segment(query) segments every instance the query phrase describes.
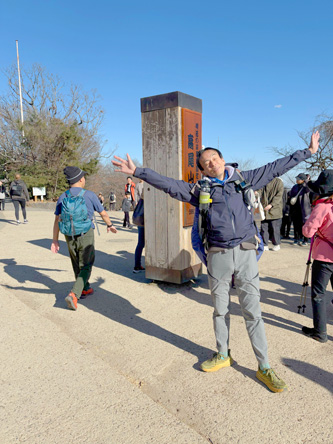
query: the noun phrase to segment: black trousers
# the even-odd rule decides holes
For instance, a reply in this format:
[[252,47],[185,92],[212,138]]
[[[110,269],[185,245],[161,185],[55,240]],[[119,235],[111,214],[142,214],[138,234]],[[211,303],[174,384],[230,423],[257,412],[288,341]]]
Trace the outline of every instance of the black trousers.
[[124,216],[123,227],[130,226],[129,212],[124,212]]
[[325,296],[327,285],[330,280],[333,289],[333,263],[315,260],[313,261],[312,270],[311,295],[313,314],[313,322],[315,331],[317,335],[323,339],[326,339],[327,335],[327,328],[326,303]]
[[291,219],[290,215],[286,216],[287,215],[283,216],[282,220],[281,231],[280,229],[281,236],[285,237],[289,237],[291,226]]
[[302,217],[302,216],[298,214],[294,214],[296,215],[293,215],[292,219],[294,230],[294,240],[299,241],[307,242],[308,240],[308,238],[304,237],[302,233],[303,222]]
[[16,220],[19,220],[19,206],[21,206],[23,217],[25,221],[26,219],[26,203],[25,199],[12,199],[12,201],[14,205],[15,212],[15,216]]
[[265,220],[261,221],[261,228],[260,233],[263,239],[265,247],[266,246],[267,246],[269,241],[270,233],[269,233],[271,230],[272,240],[273,245],[280,245],[281,241],[280,232],[282,219],[275,219],[273,220]]

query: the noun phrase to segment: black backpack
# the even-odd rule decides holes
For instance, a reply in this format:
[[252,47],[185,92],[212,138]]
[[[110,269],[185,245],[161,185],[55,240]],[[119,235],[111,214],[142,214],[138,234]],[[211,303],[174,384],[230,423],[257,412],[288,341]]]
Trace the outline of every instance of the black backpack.
[[110,196],[110,200],[112,203],[115,199],[115,197],[114,193],[111,193]]
[[21,196],[22,195],[23,187],[21,185],[16,182],[12,185],[11,190],[11,195],[17,196]]

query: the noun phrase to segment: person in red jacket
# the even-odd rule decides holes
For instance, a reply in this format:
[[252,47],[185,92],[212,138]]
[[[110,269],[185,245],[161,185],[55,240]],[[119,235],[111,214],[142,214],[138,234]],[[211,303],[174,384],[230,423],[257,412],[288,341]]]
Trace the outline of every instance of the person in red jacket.
[[128,176],[127,179],[127,183],[125,186],[125,194],[128,193],[130,193],[131,197],[131,201],[133,208],[134,209],[136,205],[135,196],[135,184],[130,176]]
[[302,332],[306,335],[320,342],[327,342],[326,313],[326,307],[325,294],[329,280],[333,289],[333,169],[322,171],[316,182],[309,182],[308,187],[318,196],[314,199],[312,212],[302,229],[303,235],[308,238],[314,236],[312,255],[313,260],[312,271],[312,275],[311,296],[313,312],[313,328],[306,327],[302,327]]

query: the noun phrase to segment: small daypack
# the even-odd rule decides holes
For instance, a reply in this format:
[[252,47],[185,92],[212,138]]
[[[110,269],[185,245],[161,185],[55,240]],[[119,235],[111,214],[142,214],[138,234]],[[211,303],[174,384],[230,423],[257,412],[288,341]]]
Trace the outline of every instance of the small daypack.
[[23,188],[19,183],[15,182],[14,183],[11,188],[11,192],[10,190],[11,195],[17,196],[21,196],[22,194]]
[[73,196],[68,189],[66,192],[66,195],[62,202],[62,207],[59,222],[59,228],[62,233],[67,236],[72,236],[72,237],[86,233],[90,229],[92,225],[92,221],[89,217],[87,208],[85,200],[83,196],[86,190],[82,189],[82,190],[77,196]]
[[113,202],[115,201],[115,195],[116,194],[112,193],[110,195],[110,201]]

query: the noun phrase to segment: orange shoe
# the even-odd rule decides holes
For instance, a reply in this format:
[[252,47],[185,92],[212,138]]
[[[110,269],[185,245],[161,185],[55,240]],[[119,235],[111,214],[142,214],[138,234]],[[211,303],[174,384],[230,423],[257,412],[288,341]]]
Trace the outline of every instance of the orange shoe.
[[81,295],[81,299],[85,299],[88,296],[94,294],[94,292],[93,288],[90,287],[89,289],[85,290],[82,291]]
[[66,302],[69,309],[73,310],[77,310],[77,299],[76,295],[72,292],[70,292],[68,296],[65,299]]

